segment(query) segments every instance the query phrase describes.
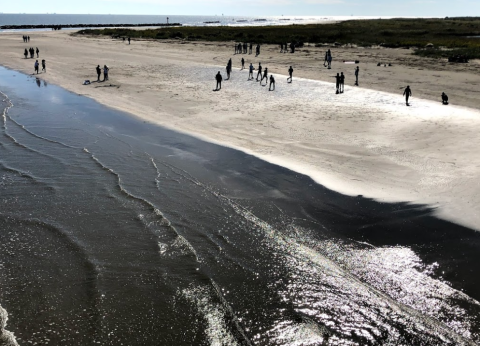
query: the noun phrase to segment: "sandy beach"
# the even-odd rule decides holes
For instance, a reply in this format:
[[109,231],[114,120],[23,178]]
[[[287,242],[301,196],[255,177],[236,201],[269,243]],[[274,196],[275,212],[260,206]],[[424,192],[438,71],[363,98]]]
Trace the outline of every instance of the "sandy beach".
[[[413,56],[411,50],[399,49],[307,46],[292,54],[281,54],[277,46],[263,45],[260,56],[234,54],[233,43],[187,42],[179,40],[165,41],[132,41],[131,45],[120,40],[71,36],[71,31],[58,32],[30,32],[31,43],[22,43],[22,33],[5,33],[0,35],[0,65],[32,75],[34,59],[24,59],[23,50],[31,46],[40,48],[40,59],[47,59],[47,73],[38,74],[38,78],[94,99],[108,106],[128,112],[145,120],[210,141],[235,148],[310,176],[326,187],[349,195],[362,195],[383,201],[399,201],[432,205],[437,208],[437,216],[480,231],[479,196],[480,157],[478,153],[480,125],[480,62],[472,61],[467,64],[455,64]],[[276,90],[272,92],[255,82],[247,81],[248,70],[240,71],[241,57],[256,67],[260,61],[276,77]],[[222,82],[222,91],[214,92],[216,71],[221,71],[225,79],[225,65],[230,57],[233,62],[232,80]],[[96,83],[95,66],[107,64],[110,69],[110,81]],[[334,76],[338,71],[346,74],[345,94],[335,95]],[[360,60],[359,87],[354,87],[354,64],[344,64],[343,61]],[[332,50],[333,59],[332,70],[323,67],[323,57],[327,48]],[[408,83],[413,93],[410,107],[406,107],[402,93]],[[294,67],[293,84],[285,82],[289,65]],[[447,92],[451,102],[447,107],[440,103],[441,92]],[[93,81],[91,85],[82,85],[84,80]]]

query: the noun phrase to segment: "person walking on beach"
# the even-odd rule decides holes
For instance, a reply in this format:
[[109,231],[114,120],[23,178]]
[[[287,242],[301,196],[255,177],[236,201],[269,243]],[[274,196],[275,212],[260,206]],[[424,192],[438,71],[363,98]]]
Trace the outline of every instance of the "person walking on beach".
[[359,71],[359,67],[357,66],[354,72],[355,74],[356,81],[355,82],[355,86],[358,86],[358,79]]
[[37,58],[39,58],[39,50],[37,46],[36,49]]
[[265,78],[266,82],[265,86],[268,82],[268,68],[266,68],[265,67],[264,72],[262,79],[261,78],[260,82],[262,86],[262,83]]
[[287,82],[290,83],[292,82],[293,70],[293,69],[291,65],[289,69],[288,68],[289,78],[287,78]]
[[409,101],[409,98],[412,94],[411,90],[409,86],[408,85],[404,91],[403,95],[405,96],[406,100],[406,105],[409,106],[408,99]]
[[102,81],[107,81],[109,78],[108,73],[109,75],[109,69],[107,65],[104,65],[104,69],[103,67],[104,73],[104,80]]
[[24,54],[26,60],[28,57],[28,52],[26,48],[25,47]]
[[27,42],[30,42],[30,36],[27,36]]
[[37,75],[39,72],[39,64],[37,59],[35,63],[34,64],[34,68]]
[[221,89],[221,83],[223,79],[220,73],[220,72],[219,70],[215,78],[216,80],[216,87],[215,91],[217,91]]
[[340,80],[340,76],[338,72],[336,76],[335,75],[336,81],[336,94],[339,94]]
[[280,49],[281,47],[280,53],[283,53],[283,48],[284,50],[283,45],[283,43],[280,43]]
[[131,38],[129,37],[128,37],[128,42],[129,46],[131,42]]
[[328,66],[327,65],[328,59],[328,51],[325,52],[324,67]]
[[253,43],[250,43],[249,48],[249,54],[252,54],[253,48]]
[[243,70],[245,68],[244,63],[245,65],[245,61],[243,57],[242,56],[241,63],[241,67],[242,65],[241,70]]
[[260,62],[257,70],[258,71],[257,73],[256,80],[258,83],[259,79],[258,81],[259,75],[261,78],[262,74],[262,67]]
[[257,44],[256,49],[256,55],[257,57],[260,53],[260,46],[261,45]]
[[448,97],[443,91],[441,96],[442,98],[442,104],[444,105],[448,105]]
[[249,67],[249,73],[248,80],[253,80],[254,77],[253,76],[254,67],[252,63],[251,63]]
[[343,73],[344,72],[341,72],[340,79],[340,93],[343,93],[344,91],[344,87],[345,77]]
[[[270,78],[269,91],[271,91],[275,90],[275,80],[273,75],[271,75]],[[273,84],[273,88],[272,90],[272,86]]]
[[332,56],[331,53],[330,48],[327,52],[327,68],[330,69],[331,69]]
[[46,74],[46,63],[45,59],[42,59],[42,72],[45,72]]

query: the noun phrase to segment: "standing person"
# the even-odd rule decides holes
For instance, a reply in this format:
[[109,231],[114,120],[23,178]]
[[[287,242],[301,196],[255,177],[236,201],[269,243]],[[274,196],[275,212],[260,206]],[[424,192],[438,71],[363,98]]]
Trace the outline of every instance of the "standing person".
[[345,77],[343,73],[344,72],[341,72],[340,79],[340,93],[343,93],[344,91],[344,85]]
[[26,60],[28,57],[28,52],[26,48],[25,47],[24,54]]
[[444,105],[448,105],[448,97],[443,91],[441,96],[442,98],[442,104]]
[[230,64],[227,64],[226,69],[227,76],[226,80],[229,80],[230,78],[231,68]]
[[280,49],[281,47],[280,53],[283,53],[283,43],[280,43]]
[[248,46],[246,42],[244,42],[243,46],[243,50],[244,52],[242,53],[247,54],[248,50]]
[[328,51],[325,52],[324,67],[328,66],[327,65],[328,59]]
[[131,38],[129,37],[128,37],[128,42],[129,46],[131,42]]
[[39,50],[37,46],[36,49],[37,58],[39,58]]
[[355,86],[358,86],[358,79],[359,71],[359,67],[357,66],[355,70],[355,76],[356,80],[355,82]]
[[249,67],[249,73],[248,80],[253,80],[253,75],[254,67],[252,63],[251,63]]
[[287,82],[291,83],[292,82],[293,70],[292,66],[290,66],[289,70],[288,68],[289,78],[287,78]]
[[253,43],[250,43],[249,48],[249,54],[252,54],[253,47]]
[[27,36],[27,42],[30,42],[30,36]]
[[103,67],[104,73],[104,81],[107,81],[109,78],[109,69],[107,65],[104,65],[104,69]]
[[223,79],[220,73],[220,72],[219,70],[215,78],[216,80],[216,88],[215,90],[217,91],[221,89],[221,83]]
[[[269,91],[271,91],[275,90],[275,80],[273,75],[271,75],[270,78]],[[272,86],[273,84],[273,88],[272,90]]]
[[37,75],[39,72],[39,64],[37,59],[36,62],[34,64],[34,69]]
[[42,59],[42,72],[45,72],[46,74],[46,63],[45,59]]
[[242,65],[241,70],[243,70],[245,68],[244,63],[245,65],[245,61],[243,57],[242,56],[241,63],[241,67]]
[[261,80],[260,79],[260,83],[262,83],[264,78],[266,81],[266,82],[265,86],[268,82],[268,68],[265,68],[264,71],[264,73]]
[[260,53],[260,46],[261,45],[257,44],[256,49],[256,55],[257,57]]
[[328,56],[327,57],[327,61],[328,69],[331,69],[332,56],[331,53],[330,48],[327,52]]
[[336,94],[339,94],[340,80],[340,76],[338,72],[336,76],[335,75],[336,81]]
[[409,106],[408,99],[409,101],[409,98],[412,94],[411,90],[409,86],[408,85],[404,91],[403,95],[405,96],[406,100],[406,105]]
[[261,78],[262,74],[262,67],[260,62],[257,70],[258,71],[257,73],[256,80],[258,83],[259,79],[258,81],[259,75]]
[[98,64],[96,68],[97,78],[97,82],[101,81],[100,80],[101,73],[101,69],[99,65]]

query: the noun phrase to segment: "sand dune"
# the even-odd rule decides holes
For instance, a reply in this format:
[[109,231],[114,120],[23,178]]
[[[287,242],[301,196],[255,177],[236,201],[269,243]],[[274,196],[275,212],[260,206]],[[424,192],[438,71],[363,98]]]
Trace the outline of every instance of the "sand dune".
[[[436,207],[439,216],[480,231],[479,198],[480,156],[477,151],[480,146],[480,106],[478,86],[480,82],[480,64],[474,61],[468,64],[450,64],[445,61],[420,58],[411,55],[411,51],[402,49],[331,48],[334,59],[331,71],[323,67],[324,47],[306,47],[293,54],[280,54],[277,46],[265,46],[257,59],[252,55],[233,55],[233,43],[225,43],[132,41],[131,45],[107,38],[71,37],[68,32],[31,32],[32,41],[27,45],[22,42],[21,33],[5,33],[0,35],[0,64],[27,73],[33,73],[33,59],[23,59],[24,47],[40,47],[40,59],[47,59],[47,72],[37,77],[149,121],[244,151],[311,176],[318,182],[330,188],[347,194],[360,195],[386,201],[408,201],[414,203],[427,203]],[[276,78],[276,90],[272,92],[255,82],[247,81],[247,70],[239,71],[241,57],[256,67],[260,61]],[[215,72],[221,71],[225,78],[225,64],[231,56],[234,69],[231,80],[223,82],[222,91],[213,92]],[[96,81],[95,68],[97,64],[110,66],[110,81],[83,86],[82,82],[87,79]],[[335,96],[334,74],[342,71],[346,74],[345,94]],[[360,87],[353,87],[355,65],[343,64],[343,60],[360,60]],[[414,92],[410,107],[405,106],[402,91],[408,83]],[[451,106],[441,106],[440,95],[444,91],[450,96]],[[285,82],[289,65],[295,69],[293,84]],[[393,66],[378,66],[378,61]]]

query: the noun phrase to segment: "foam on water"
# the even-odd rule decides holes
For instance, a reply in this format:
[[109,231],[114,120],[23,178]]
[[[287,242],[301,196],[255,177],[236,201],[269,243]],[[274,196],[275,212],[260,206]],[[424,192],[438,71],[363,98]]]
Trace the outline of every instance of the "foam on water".
[[15,337],[13,333],[5,329],[7,324],[8,318],[8,314],[6,310],[0,305],[0,344],[3,346],[18,346],[18,344]]

